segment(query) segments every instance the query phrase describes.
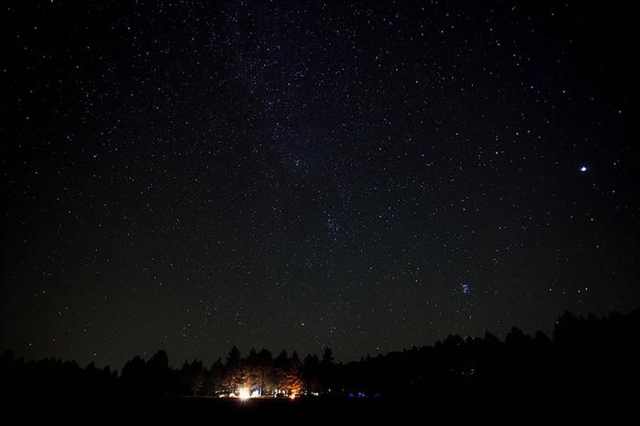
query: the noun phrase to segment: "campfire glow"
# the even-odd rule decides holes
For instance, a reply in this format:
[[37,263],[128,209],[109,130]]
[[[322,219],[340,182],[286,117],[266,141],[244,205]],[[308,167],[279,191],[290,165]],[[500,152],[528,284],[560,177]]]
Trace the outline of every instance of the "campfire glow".
[[241,401],[245,401],[251,398],[252,396],[248,388],[244,387],[238,389],[238,397]]

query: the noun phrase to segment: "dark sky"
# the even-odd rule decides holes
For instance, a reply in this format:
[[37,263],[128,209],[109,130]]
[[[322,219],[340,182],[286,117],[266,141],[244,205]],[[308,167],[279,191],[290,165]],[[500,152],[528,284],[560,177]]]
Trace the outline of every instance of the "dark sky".
[[3,1],[1,13],[8,47],[0,60],[2,87],[2,188],[4,194],[0,344],[30,358],[50,356],[119,367],[130,357],[166,348],[173,362],[198,358],[210,363],[236,343],[245,353],[250,347],[318,352],[327,344],[342,361],[433,342],[451,333],[475,336],[490,330],[500,336],[514,324],[528,331],[549,330],[561,311],[605,313],[638,307],[639,238],[638,153],[627,134],[634,55],[631,12],[620,5],[584,2],[294,1],[46,1]]

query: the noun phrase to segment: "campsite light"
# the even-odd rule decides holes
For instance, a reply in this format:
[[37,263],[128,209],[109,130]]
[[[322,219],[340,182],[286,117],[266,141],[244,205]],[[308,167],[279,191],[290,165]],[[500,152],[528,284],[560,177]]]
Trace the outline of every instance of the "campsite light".
[[243,387],[238,389],[238,397],[241,401],[245,401],[251,398],[251,395],[249,389],[245,387]]

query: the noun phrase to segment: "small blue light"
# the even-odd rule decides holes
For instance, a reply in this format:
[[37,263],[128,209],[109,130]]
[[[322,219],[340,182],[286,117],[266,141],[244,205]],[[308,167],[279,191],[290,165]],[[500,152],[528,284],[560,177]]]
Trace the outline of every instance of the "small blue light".
[[470,295],[472,291],[472,287],[470,283],[462,283],[461,285],[462,291],[464,295]]

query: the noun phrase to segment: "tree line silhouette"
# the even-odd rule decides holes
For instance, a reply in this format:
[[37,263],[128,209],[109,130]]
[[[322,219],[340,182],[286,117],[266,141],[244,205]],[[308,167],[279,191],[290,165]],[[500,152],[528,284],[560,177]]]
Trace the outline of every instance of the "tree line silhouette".
[[0,360],[0,386],[5,397],[38,397],[138,398],[217,397],[237,394],[239,387],[247,387],[251,392],[276,397],[297,397],[374,399],[421,398],[448,395],[466,400],[489,390],[511,396],[543,392],[547,395],[560,397],[567,392],[589,394],[626,384],[635,385],[638,369],[640,308],[627,314],[613,313],[603,317],[576,315],[566,312],[556,320],[551,337],[541,332],[529,335],[514,327],[503,340],[487,332],[483,337],[467,338],[451,335],[431,346],[417,347],[374,357],[366,356],[355,362],[341,363],[335,361],[331,349],[326,348],[321,356],[310,354],[301,359],[297,353],[280,352],[276,357],[266,349],[258,351],[252,348],[244,358],[234,345],[224,360],[219,359],[208,367],[198,360],[186,362],[179,368],[171,368],[167,352],[162,349],[146,360],[137,355],[126,363],[120,372],[107,367],[98,368],[92,363],[82,369],[76,362],[53,359],[30,361],[15,357],[11,350],[4,351]]

